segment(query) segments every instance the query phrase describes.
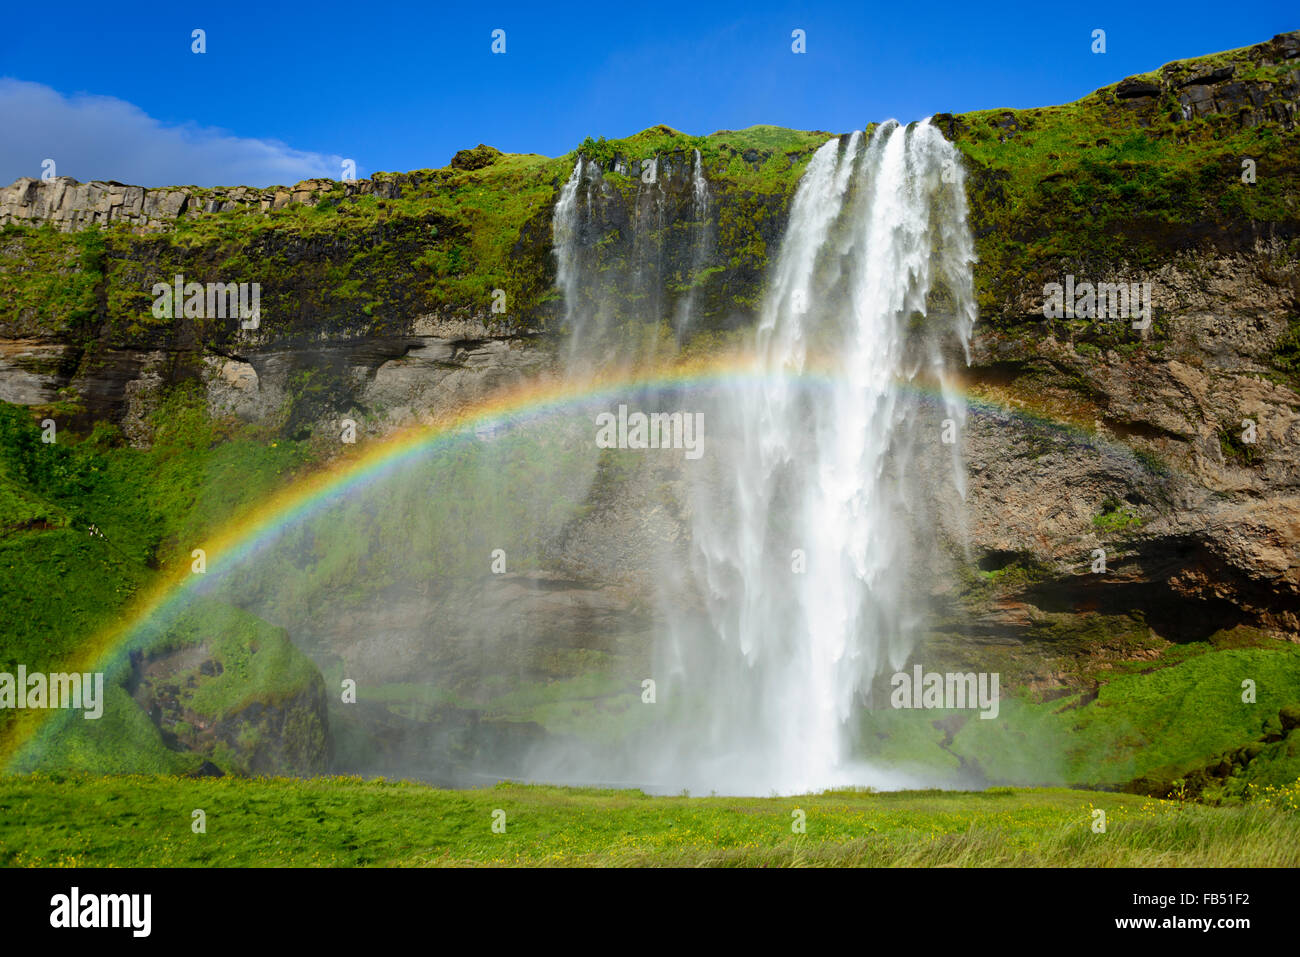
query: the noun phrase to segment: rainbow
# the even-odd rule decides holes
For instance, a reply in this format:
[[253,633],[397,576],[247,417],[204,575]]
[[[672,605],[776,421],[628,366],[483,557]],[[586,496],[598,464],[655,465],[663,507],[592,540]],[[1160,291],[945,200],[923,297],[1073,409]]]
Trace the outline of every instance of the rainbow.
[[[208,564],[228,569],[255,554],[287,529],[309,519],[347,493],[375,482],[445,445],[471,436],[479,429],[503,422],[518,423],[548,416],[574,405],[616,398],[631,391],[727,386],[762,375],[752,354],[729,353],[650,368],[620,368],[584,378],[538,379],[495,393],[484,400],[447,413],[433,422],[405,428],[379,440],[344,449],[329,465],[295,481],[258,506],[233,520],[209,540],[194,545],[204,549]],[[192,597],[203,580],[185,564],[163,575],[153,588],[126,608],[117,624],[85,641],[73,657],[59,666],[62,671],[100,671],[113,655],[152,622],[175,610]],[[1065,430],[1092,444],[1109,444],[1077,425],[1030,406],[1009,410],[1005,404],[984,399],[963,388],[962,393],[970,410],[1036,421],[1039,426]],[[6,770],[51,715],[38,711],[22,711],[16,713],[0,744],[0,767]],[[831,363],[814,360],[801,372],[784,376],[814,386],[832,383],[838,375]],[[938,387],[912,385],[907,388],[937,399]]]

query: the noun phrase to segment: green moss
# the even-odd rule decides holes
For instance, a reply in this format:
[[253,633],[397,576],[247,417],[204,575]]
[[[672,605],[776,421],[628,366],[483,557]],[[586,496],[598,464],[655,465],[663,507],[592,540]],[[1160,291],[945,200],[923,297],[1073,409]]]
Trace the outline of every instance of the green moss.
[[[312,662],[294,648],[283,631],[247,613],[218,601],[192,600],[178,616],[156,615],[145,631],[101,666],[105,675],[105,704],[102,718],[86,721],[79,712],[53,712],[11,763],[14,770],[92,770],[102,773],[170,773],[193,770],[207,756],[227,771],[249,771],[256,752],[269,744],[277,754],[306,755],[322,753],[324,730],[311,707],[323,680]],[[168,675],[164,682],[176,688],[175,703],[167,714],[197,715],[210,728],[222,722],[235,723],[236,748],[220,742],[204,751],[196,744],[203,739],[188,722],[165,719],[162,727],[180,742],[169,748],[160,730],[125,690],[132,675],[127,651],[140,655],[145,664],[165,654],[201,647],[206,653],[203,663]],[[244,719],[243,714],[255,703],[287,715],[286,726],[271,743],[258,719]],[[259,708],[257,714],[264,719],[268,712]]]
[[107,246],[103,235],[94,229],[73,233],[58,232],[51,224],[37,228],[8,224],[0,232],[0,329],[7,329],[10,335],[25,335],[37,332],[62,333],[75,342],[90,336],[99,310],[97,290],[106,266]]
[[1143,449],[1133,449],[1132,454],[1141,464],[1144,469],[1149,473],[1156,476],[1165,477],[1170,474],[1170,467],[1164,460],[1154,453]]
[[[289,642],[286,632],[249,613],[217,601],[196,598],[177,618],[152,624],[153,635],[139,642],[135,649],[150,657],[203,645],[211,661],[220,666],[217,674],[206,674],[197,666],[173,679],[179,687],[178,699],[182,708],[214,720],[230,717],[256,702],[277,707],[303,695],[321,680],[315,665]],[[192,687],[185,678],[194,678]]]
[[1142,526],[1142,520],[1135,510],[1118,499],[1108,498],[1103,502],[1101,513],[1093,517],[1092,526],[1104,535],[1116,534],[1136,529]]
[[203,759],[199,755],[171,750],[166,747],[159,730],[119,684],[106,681],[104,711],[99,719],[87,720],[78,712],[55,712],[42,726],[36,737],[13,761],[9,769],[20,774],[37,770],[88,771],[103,774],[143,773],[152,774],[176,774],[195,770]]
[[1261,458],[1257,442],[1247,442],[1243,437],[1243,431],[1234,425],[1225,425],[1218,430],[1217,434],[1221,451],[1223,455],[1225,462],[1243,467],[1250,467],[1258,463]]
[[[1144,673],[1120,674],[1103,682],[1093,701],[1064,699],[1036,704],[1014,699],[1004,701],[997,720],[968,719],[955,736],[950,749],[976,765],[994,783],[1021,783],[1062,780],[1076,784],[1117,785],[1145,777],[1168,779],[1171,772],[1198,769],[1220,752],[1259,739],[1282,706],[1300,701],[1300,650],[1274,641],[1270,647],[1215,651],[1202,647],[1175,664]],[[1255,681],[1259,690],[1257,703],[1243,704],[1241,683],[1246,677]],[[1284,776],[1268,783],[1287,784]]]
[[[1271,360],[1274,367],[1280,371],[1292,382],[1300,382],[1300,311],[1289,317],[1287,328],[1272,353]],[[1296,253],[1292,253],[1296,258],[1300,258]]]

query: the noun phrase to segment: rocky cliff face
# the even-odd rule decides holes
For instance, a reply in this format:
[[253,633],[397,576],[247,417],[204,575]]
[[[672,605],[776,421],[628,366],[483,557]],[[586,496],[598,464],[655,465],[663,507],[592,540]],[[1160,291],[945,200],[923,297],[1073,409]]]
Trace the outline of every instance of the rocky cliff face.
[[[504,157],[487,146],[458,154],[451,168],[341,183],[310,181],[288,190],[148,190],[111,184],[21,180],[0,196],[0,220],[64,230],[61,237],[11,225],[0,236],[0,257],[14,294],[0,319],[0,399],[32,406],[55,406],[79,428],[106,418],[121,423],[135,443],[149,442],[144,423],[159,391],[185,381],[201,382],[214,410],[299,434],[307,427],[332,432],[344,416],[361,421],[362,433],[375,433],[420,411],[474,399],[536,367],[542,353],[528,353],[544,330],[561,335],[551,231],[554,204],[573,161]],[[721,177],[707,212],[693,214],[694,149],[656,149],[650,157],[632,155],[681,138],[662,127],[623,147],[594,146],[606,175],[586,203],[582,242],[607,262],[636,262],[653,268],[653,279],[622,290],[642,320],[648,309],[669,315],[688,292],[703,324],[721,329],[745,323],[759,299],[767,249],[779,241],[786,204],[804,159],[826,135],[789,133],[786,149],[733,147],[721,133],[706,148]],[[175,283],[257,283],[261,322],[251,329],[235,315],[209,315],[203,306],[161,319],[154,315],[154,285]],[[33,274],[52,284],[74,275],[79,285],[56,296],[31,287]],[[710,258],[700,261],[694,246],[707,234]],[[646,187],[643,174],[653,160],[656,178]],[[458,197],[478,190],[480,208]]]
[[[1297,524],[1300,385],[1292,359],[1300,314],[1300,166],[1295,121],[1300,92],[1300,35],[1288,34],[1248,49],[1180,63],[1115,84],[1072,106],[937,118],[971,159],[972,218],[979,238],[981,306],[968,382],[977,402],[968,441],[970,537],[982,552],[982,580],[967,583],[953,599],[956,617],[974,614],[980,639],[1003,649],[1043,688],[1088,681],[1079,662],[1153,653],[1165,642],[1200,639],[1241,624],[1295,639],[1300,635],[1300,530]],[[1068,281],[1135,284],[1150,289],[1150,320],[1045,317],[1048,284]],[[1099,548],[1106,553],[1106,572],[1092,570]]]
[[64,420],[84,429],[97,420],[117,422],[133,445],[147,446],[152,438],[148,421],[166,391],[182,381],[200,382],[215,416],[231,414],[246,422],[264,424],[298,437],[314,429],[336,435],[344,417],[363,422],[362,431],[383,432],[387,426],[417,420],[423,411],[451,409],[481,399],[495,389],[512,384],[544,362],[542,354],[527,348],[530,339],[473,318],[447,318],[420,316],[405,335],[363,335],[293,347],[246,345],[208,348],[98,344],[89,352],[79,345],[35,336],[0,341],[0,401],[39,407],[54,407],[71,391],[80,401]]
[[[341,181],[318,179],[303,180],[291,187],[279,186],[261,189],[243,186],[202,188],[196,187],[148,188],[121,184],[114,181],[81,183],[70,177],[33,178],[24,176],[0,190],[0,225],[50,225],[61,231],[73,231],[90,226],[127,225],[141,232],[168,230],[182,218],[214,213],[247,212],[265,213],[295,205],[313,206],[326,196],[352,200],[370,196],[386,199],[400,198],[404,191],[419,187],[424,179],[419,172],[402,174],[380,174],[373,178]],[[474,149],[460,151],[451,161],[451,169],[476,170],[491,165],[502,154],[493,148],[482,144]]]
[[[1088,342],[1088,324],[1059,324],[1037,318],[1033,337],[987,330],[977,338],[970,378],[976,394],[990,402],[976,417],[970,446],[972,535],[989,550],[1053,566],[1080,590],[1077,603],[1123,607],[1126,601],[1147,609],[1150,627],[1173,640],[1243,623],[1300,635],[1300,512],[1300,467],[1294,454],[1300,439],[1300,396],[1293,381],[1279,377],[1270,360],[1300,306],[1297,264],[1280,265],[1277,247],[1261,246],[1254,254],[1186,256],[1139,277],[1152,284],[1163,321],[1160,336],[1126,347]],[[1110,549],[1109,574],[1090,574],[1093,550]],[[1030,628],[1033,608],[1020,607],[1019,625]],[[1020,592],[1047,597],[1045,588]]]
[[403,184],[412,181],[408,176],[350,181],[304,180],[291,187],[254,188],[241,186],[208,188],[186,187],[146,188],[109,181],[81,183],[70,177],[54,177],[44,181],[25,176],[0,190],[0,225],[51,225],[60,231],[72,231],[93,226],[125,225],[143,232],[166,230],[182,218],[222,212],[266,212],[294,205],[315,205],[322,195],[341,189],[346,197],[376,196],[390,198],[400,194]]
[[[1139,122],[1149,126],[1153,121],[1153,115],[1175,99],[1184,121],[1200,117],[1231,116],[1238,125],[1249,128],[1271,123],[1286,129],[1293,128],[1296,117],[1296,101],[1300,96],[1300,77],[1293,63],[1300,55],[1300,36],[1291,32],[1244,51],[1244,56],[1235,59],[1228,55],[1173,63],[1154,73],[1125,79],[1112,88],[1114,99],[1140,116]],[[1282,69],[1270,73],[1269,67]]]

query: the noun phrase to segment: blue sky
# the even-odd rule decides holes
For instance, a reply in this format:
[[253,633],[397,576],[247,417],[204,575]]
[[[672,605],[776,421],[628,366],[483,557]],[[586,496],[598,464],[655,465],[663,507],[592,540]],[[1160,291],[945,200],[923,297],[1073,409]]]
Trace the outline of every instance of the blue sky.
[[[705,3],[693,2],[364,4],[323,1],[310,4],[70,3],[28,15],[14,11],[0,39],[0,181],[41,174],[41,160],[53,157],[59,175],[157,185],[173,183],[271,185],[315,175],[339,176],[343,157],[356,160],[358,174],[444,165],[457,149],[485,142],[507,151],[563,154],[589,134],[617,138],[661,122],[697,134],[764,123],[840,132],[891,117],[907,121],[939,111],[1042,105],[1072,100],[1112,81],[1177,59],[1258,42],[1300,25],[1295,2],[1006,4],[958,3]],[[806,30],[807,53],[791,53],[791,30]],[[506,54],[491,54],[491,31],[506,30]],[[194,28],[206,30],[207,53],[190,52]],[[1106,30],[1106,53],[1091,52],[1092,30]]]

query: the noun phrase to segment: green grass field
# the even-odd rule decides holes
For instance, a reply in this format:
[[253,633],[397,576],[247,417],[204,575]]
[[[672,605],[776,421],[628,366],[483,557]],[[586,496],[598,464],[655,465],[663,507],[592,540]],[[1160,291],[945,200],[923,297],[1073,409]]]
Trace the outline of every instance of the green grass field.
[[[653,797],[637,792],[504,784],[491,789],[448,791],[411,783],[338,778],[190,779],[156,776],[100,777],[73,775],[0,778],[0,865],[45,867],[164,866],[1026,866],[1300,866],[1300,782],[1288,789],[1264,789],[1247,805],[1219,808],[1122,794],[1054,789],[995,789],[983,792],[896,792],[840,791],[794,797]],[[206,833],[193,832],[194,810],[206,814]],[[504,834],[493,831],[494,813],[504,812]],[[1094,831],[1097,809],[1105,812],[1105,832]],[[806,833],[794,833],[798,810],[805,815]]]

